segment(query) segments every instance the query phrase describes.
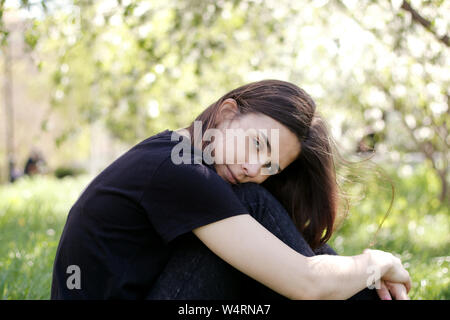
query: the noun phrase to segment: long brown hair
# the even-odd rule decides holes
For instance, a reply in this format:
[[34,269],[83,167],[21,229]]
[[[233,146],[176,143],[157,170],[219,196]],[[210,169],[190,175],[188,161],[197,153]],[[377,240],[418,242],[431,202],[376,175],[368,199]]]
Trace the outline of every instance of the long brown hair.
[[[291,83],[278,80],[264,80],[244,85],[229,92],[207,108],[194,120],[201,121],[202,129],[199,134],[203,135],[207,129],[217,127],[217,117],[220,106],[225,99],[232,98],[238,103],[238,117],[250,113],[260,113],[268,116],[281,123],[296,135],[302,145],[299,157],[280,173],[269,177],[261,184],[273,194],[289,213],[297,228],[311,247],[315,249],[328,241],[336,227],[336,219],[338,215],[339,200],[346,198],[340,191],[336,176],[336,162],[350,164],[339,153],[326,122],[316,109],[316,105],[312,98],[302,89]],[[189,132],[191,137],[194,137],[194,121],[190,126],[186,128]],[[206,147],[207,142],[203,142],[202,148]],[[346,212],[340,216],[345,218]]]

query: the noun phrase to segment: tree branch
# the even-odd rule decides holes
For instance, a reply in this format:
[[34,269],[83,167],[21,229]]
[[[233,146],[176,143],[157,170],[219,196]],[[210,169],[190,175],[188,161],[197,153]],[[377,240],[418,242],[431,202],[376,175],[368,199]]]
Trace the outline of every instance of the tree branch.
[[[392,97],[388,89],[382,82],[375,78],[375,83],[382,91],[386,93],[387,97],[389,97],[392,103],[393,109],[401,113],[401,120],[403,125],[407,130],[412,139],[419,149],[425,156],[426,158],[430,160],[432,165],[433,169],[440,173],[440,171],[433,156],[434,151],[435,152],[433,144],[430,142],[425,141],[423,142],[418,140],[414,134],[413,130],[408,125],[406,121],[402,111],[398,104],[398,100]],[[430,151],[427,147],[427,142],[434,149]]]
[[448,35],[447,34],[441,37],[440,37],[432,27],[432,23],[428,20],[423,17],[413,8],[412,7],[408,1],[404,0],[402,3],[401,8],[406,11],[410,13],[414,21],[420,24],[427,30],[433,34],[438,40],[442,42],[448,47],[450,47],[450,39]]

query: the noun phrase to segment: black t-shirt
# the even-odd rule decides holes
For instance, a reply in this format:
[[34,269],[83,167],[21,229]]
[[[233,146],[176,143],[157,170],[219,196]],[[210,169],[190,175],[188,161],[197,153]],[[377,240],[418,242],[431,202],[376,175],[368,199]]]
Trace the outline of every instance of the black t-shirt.
[[51,299],[144,299],[157,277],[166,264],[174,243],[193,229],[229,217],[248,212],[234,193],[230,184],[219,176],[212,165],[194,163],[194,146],[190,148],[192,164],[174,164],[171,157],[172,148],[183,139],[175,132],[179,140],[171,141],[172,130],[166,130],[139,143],[120,157],[104,170],[90,183],[70,210],[58,247],[54,264]]

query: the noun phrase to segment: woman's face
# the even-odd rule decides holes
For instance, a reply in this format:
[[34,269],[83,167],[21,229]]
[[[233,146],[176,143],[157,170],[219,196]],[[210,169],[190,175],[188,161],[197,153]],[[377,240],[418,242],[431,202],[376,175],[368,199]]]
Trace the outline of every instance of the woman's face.
[[[218,128],[223,134],[214,143],[214,165],[217,173],[224,179],[231,184],[251,182],[260,184],[267,179],[270,175],[278,173],[283,170],[299,156],[301,146],[298,138],[286,127],[272,118],[263,114],[257,113],[249,113],[231,121],[232,115],[220,123]],[[234,110],[232,105],[229,110]]]

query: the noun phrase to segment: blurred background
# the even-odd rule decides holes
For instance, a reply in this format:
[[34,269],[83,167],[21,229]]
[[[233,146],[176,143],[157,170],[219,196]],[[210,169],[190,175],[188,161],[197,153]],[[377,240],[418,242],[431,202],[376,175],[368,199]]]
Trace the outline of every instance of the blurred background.
[[438,0],[398,1],[308,0],[168,0],[162,1],[102,0],[16,1],[0,0],[0,299],[49,299],[53,260],[68,211],[89,181],[115,159],[141,140],[164,130],[187,126],[201,111],[230,90],[248,82],[271,78],[293,82],[309,93],[328,122],[342,154],[349,160],[360,160],[368,156],[385,174],[381,176],[367,169],[366,179],[356,183],[345,183],[351,172],[341,172],[343,186],[352,196],[351,211],[329,243],[342,255],[360,254],[377,235],[374,248],[389,251],[400,257],[413,278],[412,299],[450,299],[449,131],[450,127],[450,1]]

